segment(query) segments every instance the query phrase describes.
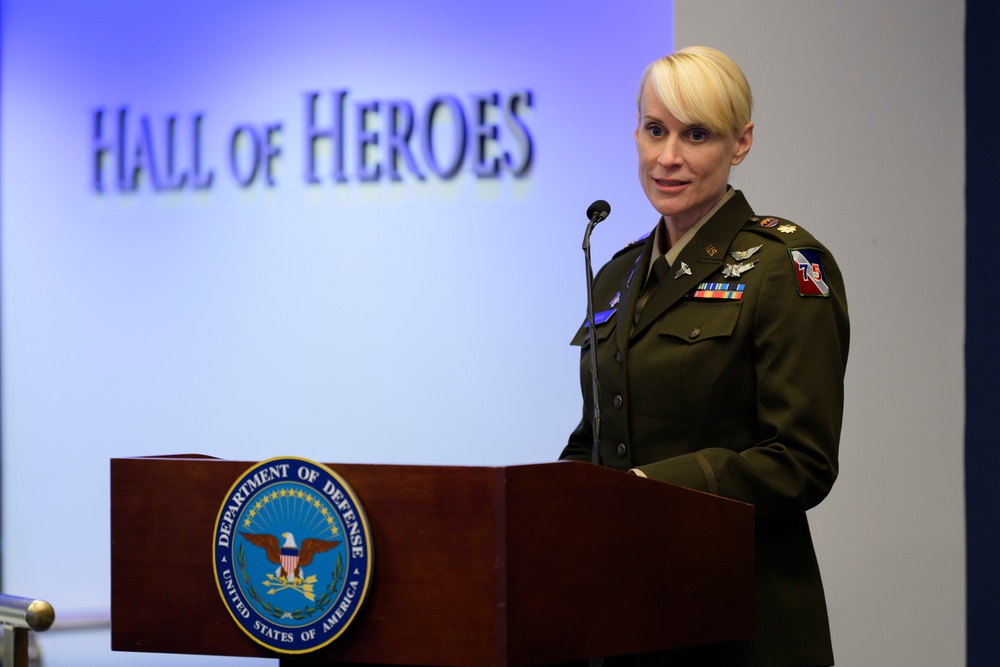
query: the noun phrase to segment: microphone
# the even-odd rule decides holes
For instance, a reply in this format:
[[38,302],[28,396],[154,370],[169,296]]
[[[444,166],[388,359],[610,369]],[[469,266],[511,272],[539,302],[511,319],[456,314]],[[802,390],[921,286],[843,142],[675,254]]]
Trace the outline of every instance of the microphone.
[[598,466],[600,462],[599,449],[600,427],[600,399],[596,353],[596,329],[594,320],[593,293],[593,276],[590,247],[590,237],[594,227],[610,215],[610,204],[604,200],[595,200],[586,211],[589,222],[585,232],[582,248],[585,256],[587,283],[587,305],[588,325],[590,333],[590,368],[592,384],[592,396],[593,400],[592,413],[593,440],[591,462]]
[[[590,221],[594,222],[595,226],[599,222],[607,218],[610,213],[610,204],[604,200],[595,200],[590,206],[587,211],[587,216]],[[595,217],[597,218],[595,222]]]

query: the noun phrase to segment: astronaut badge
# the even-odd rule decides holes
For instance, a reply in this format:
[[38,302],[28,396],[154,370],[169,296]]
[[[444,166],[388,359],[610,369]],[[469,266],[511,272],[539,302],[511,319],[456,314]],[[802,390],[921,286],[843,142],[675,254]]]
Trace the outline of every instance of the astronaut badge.
[[224,497],[215,526],[213,551],[215,579],[219,593],[232,618],[252,640],[270,649],[285,654],[303,654],[322,648],[337,639],[354,620],[371,586],[373,567],[371,529],[353,489],[331,469],[303,458],[283,457],[264,461],[251,467],[238,478]]

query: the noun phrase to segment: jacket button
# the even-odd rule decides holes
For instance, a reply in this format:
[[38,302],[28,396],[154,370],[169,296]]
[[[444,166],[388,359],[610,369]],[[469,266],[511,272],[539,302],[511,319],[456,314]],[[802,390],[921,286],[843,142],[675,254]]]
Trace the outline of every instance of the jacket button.
[[689,334],[689,337],[693,339],[698,337],[699,336],[701,332],[700,328],[696,327],[696,328],[692,329]]
[[623,443],[619,443],[617,447],[617,453],[620,458],[625,458],[626,454],[626,445]]
[[622,353],[619,349],[615,354],[615,358],[616,360],[619,364],[623,363],[623,355]]
[[620,395],[616,395],[613,399],[613,404],[615,409],[621,409],[623,402],[622,396]]

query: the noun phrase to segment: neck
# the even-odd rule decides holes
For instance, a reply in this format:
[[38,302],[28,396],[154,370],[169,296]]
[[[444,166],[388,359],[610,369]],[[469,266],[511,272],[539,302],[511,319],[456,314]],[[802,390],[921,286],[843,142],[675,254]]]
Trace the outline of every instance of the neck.
[[667,233],[664,236],[669,248],[679,241],[690,229],[694,227],[717,208],[730,189],[728,185],[711,203],[701,208],[697,213],[691,212],[682,216],[663,216],[662,219]]

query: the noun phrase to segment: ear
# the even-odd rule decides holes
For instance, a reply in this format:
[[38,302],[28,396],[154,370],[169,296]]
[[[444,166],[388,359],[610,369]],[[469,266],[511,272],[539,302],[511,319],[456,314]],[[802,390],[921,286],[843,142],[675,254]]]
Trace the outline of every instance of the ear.
[[753,122],[748,122],[745,127],[741,135],[737,137],[735,152],[731,162],[732,167],[741,163],[751,148],[753,140],[753,130],[754,126]]
[[638,141],[639,129],[641,125],[641,117],[638,111],[636,114],[637,123],[636,128],[634,131],[634,138],[637,143]]

